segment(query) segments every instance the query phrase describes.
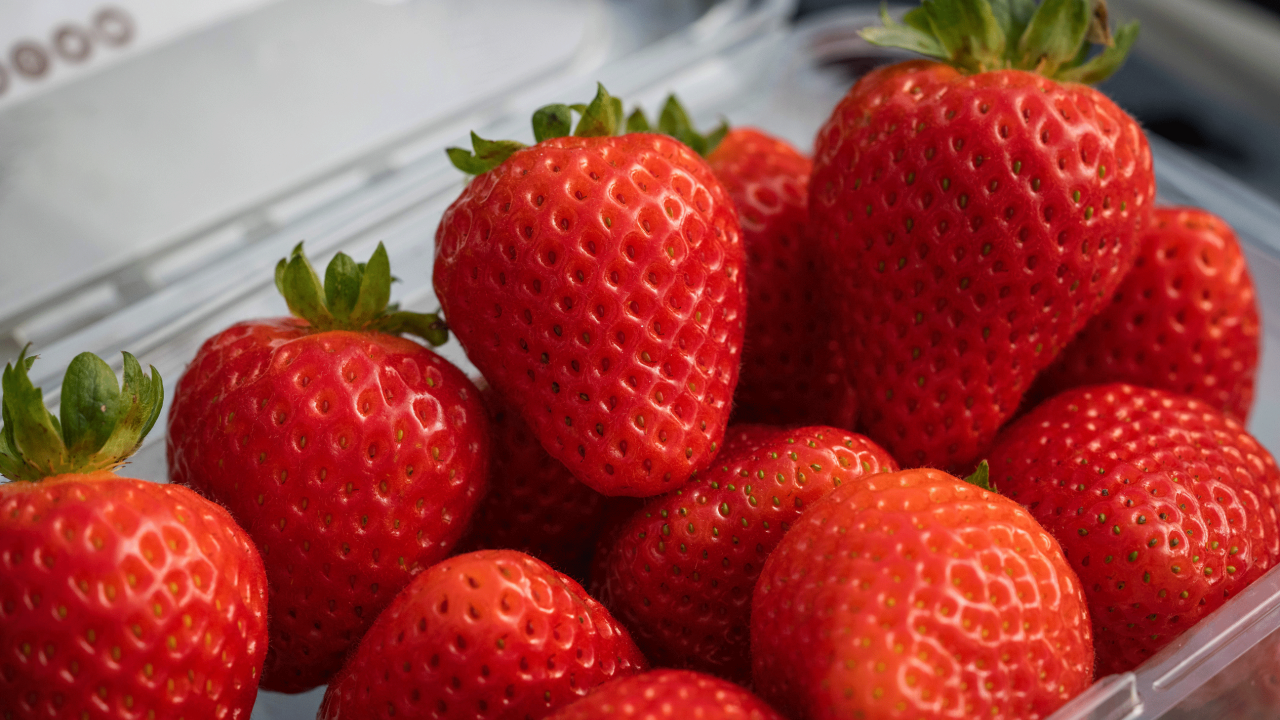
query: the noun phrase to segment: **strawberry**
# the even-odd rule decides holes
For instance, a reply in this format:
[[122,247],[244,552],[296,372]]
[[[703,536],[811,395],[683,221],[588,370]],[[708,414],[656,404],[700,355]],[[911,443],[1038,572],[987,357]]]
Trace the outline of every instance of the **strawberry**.
[[583,575],[596,539],[607,518],[605,507],[610,499],[575,480],[567,468],[546,453],[529,428],[496,392],[483,383],[478,383],[490,415],[492,432],[489,492],[476,510],[469,533],[459,544],[460,553],[482,548],[508,548],[528,553],[574,578]]
[[1103,382],[1126,382],[1191,395],[1243,421],[1249,417],[1259,356],[1260,324],[1254,288],[1244,256],[1234,232],[1223,220],[1201,209],[1170,207],[1154,210],[1152,226],[1143,234],[1137,262],[1102,313],[1095,317],[1039,379],[1032,395],[1043,399],[1069,388]]
[[648,665],[623,628],[577,583],[530,556],[511,550],[483,550],[451,558],[418,575],[380,616],[326,692],[318,717],[322,720],[353,717],[465,717],[480,720],[537,720],[582,696],[605,681],[643,671]]
[[743,688],[720,679],[694,672],[679,670],[655,670],[646,673],[612,681],[601,686],[585,698],[563,708],[550,716],[549,720],[610,720],[617,718],[640,720],[658,720],[662,718],[687,718],[701,720],[785,720],[764,702]]
[[0,431],[0,474],[14,481],[0,486],[0,715],[6,720],[73,718],[80,720],[139,720],[143,718],[201,718],[249,720],[267,647],[267,582],[257,549],[225,510],[184,487],[151,483],[117,476],[114,471],[136,450],[162,411],[163,383],[153,367],[149,378],[132,355],[125,352],[123,388],[108,365],[90,352],[77,356],[69,366],[62,385],[60,420],[48,412],[27,374],[33,361],[24,352],[3,372],[3,427]]
[[433,284],[453,331],[480,372],[520,413],[550,455],[566,465],[579,481],[606,495],[650,496],[676,488],[712,460],[722,439],[737,378],[743,329],[744,281],[741,236],[733,203],[698,153],[671,137],[643,132],[615,135],[621,121],[621,103],[601,89],[570,137],[568,106],[548,106],[534,116],[535,146],[473,138],[476,155],[454,148],[449,153],[460,168],[477,175],[446,211],[437,230]]
[[811,281],[820,274],[817,248],[808,231],[808,182],[813,163],[785,142],[752,128],[733,128],[707,157],[707,162],[732,199],[738,211],[746,252],[747,321],[739,382],[735,394],[735,422],[781,425],[821,424],[852,429],[857,415],[856,397],[847,380],[843,355],[838,346],[821,284]]
[[[791,716],[809,718],[1043,718],[1090,684],[1094,672],[1088,613],[1081,587],[1054,539],[1018,504],[935,469],[916,469],[890,474],[872,474],[842,485],[804,513],[766,562],[753,597],[751,636],[755,688],[764,699]],[[983,482],[983,467],[970,482]]]
[[169,419],[168,454],[170,477],[223,504],[250,534],[262,555],[270,585],[270,645],[263,678],[264,688],[295,693],[324,683],[381,610],[414,575],[447,556],[461,536],[485,488],[488,453],[488,423],[479,393],[462,372],[423,346],[395,334],[408,331],[441,341],[434,317],[387,309],[391,276],[386,252],[380,244],[366,266],[338,253],[327,269],[323,286],[299,247],[277,267],[277,283],[295,317],[248,321],[237,324],[205,341],[179,382]]
[[1118,66],[1137,35],[1136,23],[1120,29],[1112,45],[1086,62],[1086,36],[1104,39],[1106,20],[1090,19],[1089,0],[1001,3],[984,0],[935,0],[907,14],[905,22],[863,32],[870,42],[913,48],[949,62],[912,61],[875,70],[858,82],[839,104],[817,136],[810,202],[812,223],[832,272],[829,277],[865,431],[904,464],[968,469],[1015,410],[1034,377],[1109,300],[1137,255],[1137,234],[1147,221],[1155,190],[1150,149],[1138,124],[1099,92],[1082,83],[1099,81]]
[[810,427],[788,430],[757,426],[734,426],[713,468],[701,473],[686,487],[650,501],[610,536],[596,563],[594,592],[630,630],[643,651],[657,665],[697,669],[743,683],[750,680],[749,641],[751,593],[766,558],[804,509],[843,483],[866,474],[899,469],[886,452],[862,436],[829,427]]
[[1235,420],[1196,399],[1159,390],[1112,384],[1070,390],[1045,402],[1003,432],[991,450],[991,472],[1003,493],[1022,504],[1057,538],[1083,584],[1093,620],[1100,675],[1131,670],[1280,561],[1280,471],[1272,457]]

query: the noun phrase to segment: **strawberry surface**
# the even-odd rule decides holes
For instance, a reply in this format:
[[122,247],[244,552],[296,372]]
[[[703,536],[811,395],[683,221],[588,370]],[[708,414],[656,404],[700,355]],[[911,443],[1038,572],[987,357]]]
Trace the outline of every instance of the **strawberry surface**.
[[1145,226],[1155,191],[1149,147],[1138,124],[1099,92],[1077,83],[1061,83],[1021,70],[999,70],[968,75],[936,62],[912,61],[871,71],[845,96],[818,134],[810,196],[811,218],[831,269],[828,276],[841,320],[846,353],[866,432],[904,464],[968,469],[1015,410],[1037,372],[1048,364],[1091,317],[1106,306],[1137,254],[1137,233]]
[[615,717],[630,720],[785,720],[764,702],[741,687],[717,678],[691,671],[663,669],[612,681],[601,686],[586,697],[554,713],[549,720],[610,720]]
[[981,718],[1044,718],[1089,685],[1094,673],[1088,614],[1080,585],[1054,539],[1018,504],[934,469],[918,469],[896,473],[867,475],[842,485],[803,514],[766,562],[753,598],[751,636],[755,689],[782,712],[807,719],[952,717]]
[[461,371],[416,342],[387,334],[343,331],[314,332],[304,321],[290,318],[239,323],[207,340],[179,382],[169,419],[168,446],[170,477],[223,504],[246,529],[263,555],[270,587],[270,647],[262,684],[269,689],[296,693],[320,684],[338,670],[347,651],[413,576],[448,555],[464,531],[485,487],[488,452],[487,422],[479,393]]
[[416,577],[378,619],[327,690],[318,718],[464,717],[479,720],[537,720],[584,695],[602,682],[643,671],[648,665],[624,629],[573,580],[528,555],[510,550],[483,550],[448,559]]
[[725,446],[713,465],[682,489],[649,501],[606,539],[593,572],[593,591],[632,632],[641,648],[656,665],[697,669],[743,683],[750,681],[749,641],[751,593],[766,558],[803,511],[837,486],[865,474],[898,470],[891,456],[864,437],[831,427],[809,427],[790,430],[748,425],[730,427]]
[[674,489],[711,461],[722,439],[737,378],[743,331],[744,284],[742,240],[733,204],[702,158],[670,136],[635,133],[614,137],[558,137],[515,152],[494,168],[477,176],[446,211],[437,231],[433,283],[451,328],[480,372],[521,414],[550,455],[566,465],[578,480],[606,495],[648,496]]
[[991,476],[1002,493],[1024,505],[1056,537],[1081,580],[1090,605],[1100,675],[1131,670],[1275,565],[1280,555],[1280,527],[1276,516],[1280,499],[1280,471],[1271,455],[1234,420],[1195,398],[1125,384],[1110,384],[1070,390],[1045,402],[1004,431],[990,452]]
[[753,128],[733,128],[706,160],[732,199],[738,211],[746,253],[747,321],[739,380],[734,397],[734,422],[780,425],[826,425],[852,429],[857,418],[857,397],[847,380],[843,354],[836,339],[823,284],[813,282],[821,274],[818,247],[808,231],[808,183],[813,163],[789,144]]
[[483,548],[520,550],[575,578],[583,576],[597,537],[608,518],[605,508],[611,499],[576,481],[565,466],[549,456],[517,413],[491,387],[481,386],[482,396],[490,414],[492,435],[489,491],[476,511],[468,534],[459,544],[460,553]]
[[249,539],[224,510],[185,488],[96,473],[62,475],[38,483],[16,482],[0,487],[0,703],[5,720],[66,717],[96,720],[154,717],[249,719],[267,646],[266,582],[261,560]]
[[1127,382],[1193,396],[1244,421],[1249,417],[1259,356],[1260,323],[1254,287],[1236,234],[1222,219],[1202,210],[1183,207],[1161,207],[1154,210],[1151,227],[1143,234],[1137,262],[1112,298],[1112,303],[1096,316],[1064,351],[1058,361],[1042,374],[1032,395],[1042,399],[1072,387],[1105,382]]

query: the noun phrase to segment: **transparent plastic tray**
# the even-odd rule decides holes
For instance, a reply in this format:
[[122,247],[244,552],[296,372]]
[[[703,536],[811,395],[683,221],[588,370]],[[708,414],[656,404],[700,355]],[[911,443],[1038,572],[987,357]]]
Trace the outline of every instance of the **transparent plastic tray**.
[[[109,358],[125,348],[159,369],[172,386],[204,338],[241,319],[285,313],[272,283],[272,268],[294,243],[304,239],[317,265],[339,250],[365,258],[379,241],[385,242],[400,282],[392,296],[410,309],[430,311],[437,307],[430,283],[435,227],[442,212],[463,187],[464,178],[448,164],[440,147],[465,141],[466,124],[454,123],[435,132],[435,149],[380,175],[377,180],[319,205],[237,253],[223,257],[55,343],[37,348],[44,359],[36,367],[50,402],[56,401],[56,378],[75,354],[87,349]],[[487,120],[468,115],[471,127],[485,136],[531,140],[530,111],[549,101],[588,99],[598,78],[615,94],[654,110],[668,92],[677,92],[700,123],[710,124],[723,115],[735,123],[757,125],[809,149],[814,132],[860,71],[897,56],[862,43],[855,30],[875,19],[869,12],[846,10],[787,25],[791,2],[722,2],[696,23],[649,47],[607,64],[589,76],[560,73],[508,95]],[[1134,672],[1105,678],[1053,716],[1054,720],[1219,717],[1272,717],[1277,714],[1280,647],[1280,570],[1274,569]],[[1280,207],[1170,145],[1152,138],[1161,200],[1202,206],[1226,218],[1245,244],[1264,317],[1265,344],[1251,431],[1273,452],[1280,451],[1280,407],[1269,404],[1280,392]],[[254,719],[291,720],[313,717],[321,694],[316,691],[299,696],[262,693]],[[127,471],[147,479],[164,480],[163,438],[156,432]],[[454,340],[441,352],[470,373],[473,369]]]

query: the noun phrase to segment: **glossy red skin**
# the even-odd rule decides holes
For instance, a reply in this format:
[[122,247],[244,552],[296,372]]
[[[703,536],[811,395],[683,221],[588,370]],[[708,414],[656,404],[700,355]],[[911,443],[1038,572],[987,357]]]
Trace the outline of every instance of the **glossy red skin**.
[[754,594],[751,639],[756,692],[787,715],[817,720],[840,718],[1044,718],[1091,684],[1094,654],[1084,596],[1056,541],[1018,504],[934,469],[870,475],[841,486],[805,513],[766,562]]
[[259,553],[226,511],[183,487],[151,483],[100,473],[59,475],[39,482],[11,482],[0,487],[0,714],[7,720],[66,718],[93,720],[134,720],[147,717],[249,720],[267,647],[267,583]]
[[586,697],[554,713],[548,720],[610,720],[617,718],[629,720],[785,720],[760,699],[741,687],[709,675],[683,670],[661,669],[604,684]]
[[1037,382],[1034,394],[1042,399],[1072,387],[1108,382],[1125,382],[1193,396],[1246,422],[1252,405],[1261,340],[1260,323],[1254,287],[1237,236],[1223,220],[1201,209],[1165,206],[1154,210],[1152,226],[1143,234],[1140,253],[1134,267],[1115,294],[1111,304],[1095,317]]
[[328,688],[318,718],[324,720],[419,717],[464,717],[476,720],[537,720],[587,694],[592,688],[611,679],[645,671],[647,663],[623,628],[578,583],[528,555],[510,550],[483,550],[451,558],[421,573],[382,614]]
[[483,548],[520,550],[575,578],[584,576],[596,540],[607,518],[605,508],[610,499],[577,481],[564,465],[549,456],[517,413],[491,388],[482,385],[481,392],[490,415],[492,433],[489,490],[473,517],[471,528],[458,547],[461,553]]
[[733,422],[778,425],[824,425],[853,429],[857,416],[857,398],[848,380],[823,283],[816,282],[822,263],[816,242],[808,231],[808,183],[813,163],[789,144],[753,128],[733,128],[706,160],[733,200],[738,211],[747,258],[747,321]]
[[915,60],[870,72],[846,95],[818,134],[810,196],[812,225],[830,265],[829,281],[843,325],[847,361],[859,398],[862,428],[904,465],[969,469],[1017,407],[1034,377],[1110,299],[1138,252],[1137,234],[1148,220],[1155,189],[1149,148],[1138,124],[1096,90],[1012,69],[965,76],[944,65]]
[[433,283],[452,330],[484,377],[514,405],[552,456],[566,465],[580,481],[606,495],[652,496],[676,488],[710,461],[721,442],[738,376],[745,300],[741,233],[732,202],[700,156],[669,136],[631,134],[618,137],[557,138],[517,152],[495,169],[476,177],[445,213],[437,232]]
[[749,633],[752,589],[768,555],[803,511],[839,485],[865,474],[898,470],[889,454],[861,435],[829,427],[808,427],[791,430],[749,425],[732,427],[714,466],[695,477],[685,488],[649,501],[607,540],[611,544],[598,555],[593,591],[631,631],[639,646],[656,665],[702,670],[743,684],[751,680]]
[[1196,399],[1120,383],[1070,390],[1042,404],[1003,432],[990,453],[990,475],[1003,494],[1022,504],[1057,538],[1083,583],[1093,619],[1100,676],[1134,668],[1259,577],[1280,559],[1280,526],[1276,509],[1280,501],[1280,473],[1272,456],[1234,420]]
[[263,677],[264,689],[298,693],[324,683],[380,612],[416,573],[448,556],[466,527],[487,484],[488,420],[478,392],[460,370],[416,342],[390,335],[340,331],[313,333],[300,320],[282,319],[239,323],[206,341],[177,385],[168,423],[169,477],[224,505],[252,537],[263,557],[270,586],[270,645]]

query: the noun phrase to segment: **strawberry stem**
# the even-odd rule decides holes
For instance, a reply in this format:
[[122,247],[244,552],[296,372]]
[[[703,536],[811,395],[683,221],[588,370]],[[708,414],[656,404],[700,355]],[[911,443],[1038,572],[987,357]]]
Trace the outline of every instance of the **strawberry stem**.
[[972,474],[963,479],[965,482],[991,492],[996,492],[994,485],[990,482],[988,461],[983,460]]
[[[902,25],[893,21],[882,5],[883,27],[863,29],[861,36],[872,44],[909,50],[945,62],[968,74],[1004,69],[1022,69],[1058,80],[1094,84],[1107,78],[1121,67],[1138,36],[1137,20],[1110,32],[1106,0],[1044,0],[1037,6],[1034,0],[922,0],[922,5],[905,14]],[[1102,45],[1102,51],[1091,56],[1092,44]]]
[[323,284],[298,243],[289,257],[280,261],[276,269],[276,284],[292,314],[305,320],[317,331],[343,330],[415,335],[437,347],[447,341],[447,328],[437,314],[402,311],[395,305],[389,305],[390,287],[393,280],[385,247],[380,242],[367,263],[357,263],[344,253],[338,253],[327,266]]
[[[674,95],[668,96],[655,131],[642,111],[637,107],[629,116],[625,115],[622,101],[608,93],[602,84],[598,83],[596,95],[589,104],[549,104],[537,110],[532,119],[535,142],[573,135],[577,137],[600,137],[655,132],[672,136],[704,156],[713,151],[728,131],[728,124],[722,121],[716,129],[705,135],[695,131],[685,110]],[[472,150],[454,147],[445,150],[455,168],[472,175],[478,175],[496,168],[515,152],[527,146],[517,141],[492,141],[484,139],[471,132]],[[576,127],[571,123],[574,112],[580,116]]]
[[73,472],[84,473],[116,469],[136,451],[159,417],[163,402],[163,383],[154,365],[148,378],[134,356],[123,352],[124,370],[123,386],[118,385],[116,375],[104,361],[87,351],[73,359],[64,375],[60,407],[60,419],[46,410],[41,390],[32,384],[28,372],[37,357],[26,357],[29,346],[21,351],[18,361],[6,365],[0,384],[4,393],[0,397],[3,425],[0,429],[0,475],[16,481],[37,481],[47,477]]

